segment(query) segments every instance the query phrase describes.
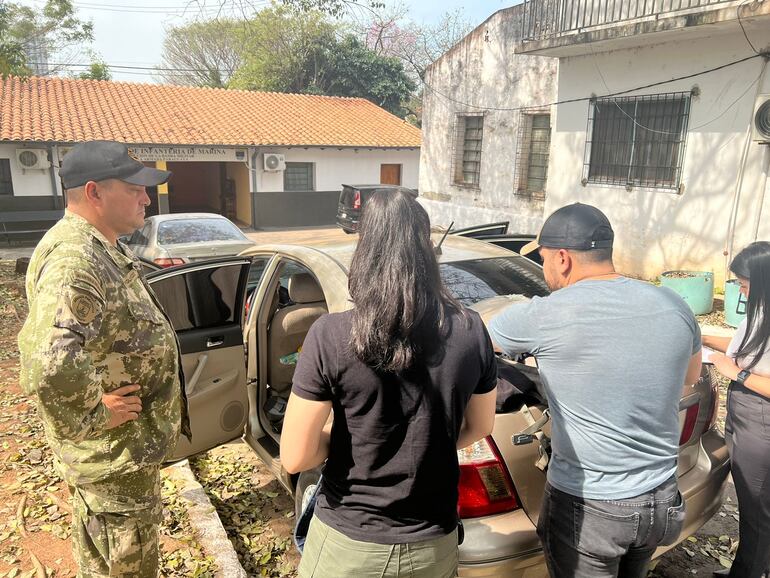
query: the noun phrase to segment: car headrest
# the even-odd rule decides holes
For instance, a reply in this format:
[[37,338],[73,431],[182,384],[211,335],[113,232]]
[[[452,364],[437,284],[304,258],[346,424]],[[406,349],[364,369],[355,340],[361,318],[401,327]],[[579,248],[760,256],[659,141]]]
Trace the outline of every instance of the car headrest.
[[299,273],[291,276],[288,282],[288,290],[290,299],[296,303],[310,303],[325,301],[324,295],[317,281],[309,273]]

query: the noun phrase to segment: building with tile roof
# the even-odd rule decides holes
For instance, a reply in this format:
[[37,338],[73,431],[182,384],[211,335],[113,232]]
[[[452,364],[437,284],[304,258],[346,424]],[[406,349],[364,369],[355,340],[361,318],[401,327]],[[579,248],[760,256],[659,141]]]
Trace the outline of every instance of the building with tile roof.
[[170,184],[153,192],[149,214],[195,210],[218,212],[253,227],[301,226],[332,223],[342,183],[390,182],[417,188],[421,139],[420,130],[365,99],[43,77],[24,79],[8,77],[0,82],[0,212],[61,209],[63,198],[57,167],[71,145],[94,138],[127,142],[141,161],[174,171]]

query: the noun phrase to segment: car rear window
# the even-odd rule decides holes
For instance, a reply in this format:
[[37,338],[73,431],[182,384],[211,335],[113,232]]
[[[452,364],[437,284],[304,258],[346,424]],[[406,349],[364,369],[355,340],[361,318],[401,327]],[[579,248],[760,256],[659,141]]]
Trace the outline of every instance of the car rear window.
[[523,256],[504,257],[461,261],[440,264],[440,270],[445,286],[463,305],[469,306],[486,299],[502,295],[522,295],[528,298],[548,295],[549,291],[542,274],[542,269]]
[[224,219],[208,218],[200,218],[202,219],[176,220],[165,221],[159,224],[157,239],[158,245],[170,245],[201,242],[228,241],[242,241],[247,239],[233,223]]

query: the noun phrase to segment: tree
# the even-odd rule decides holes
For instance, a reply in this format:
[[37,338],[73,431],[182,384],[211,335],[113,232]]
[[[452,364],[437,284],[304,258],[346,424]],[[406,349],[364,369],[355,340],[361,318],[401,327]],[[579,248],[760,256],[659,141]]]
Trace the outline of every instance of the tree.
[[324,94],[340,96],[362,97],[367,99],[396,115],[403,117],[406,112],[403,105],[405,100],[414,92],[416,85],[406,74],[402,64],[397,58],[382,56],[367,48],[355,36],[349,35],[328,47],[326,55],[327,60],[324,72],[322,89]]
[[232,19],[215,19],[207,21],[195,22],[183,26],[170,28],[166,33],[163,45],[163,64],[160,68],[173,70],[161,70],[160,75],[169,84],[215,87],[226,87],[235,73],[243,63],[243,30],[246,24]]
[[[82,50],[93,40],[93,24],[78,18],[71,0],[47,0],[42,10],[11,2],[5,2],[3,8],[4,15],[0,35],[5,46],[10,46],[12,53],[19,55],[18,47],[20,47],[25,67],[29,71],[37,69],[46,74],[55,74],[65,69],[80,58]],[[55,58],[55,64],[48,65],[49,58]]]
[[335,42],[338,26],[330,22],[324,14],[316,11],[301,12],[280,6],[260,10],[242,29],[244,50],[243,65],[232,78],[231,87],[253,90],[263,90],[283,92],[315,92],[323,94],[323,90],[320,86],[326,47]]
[[111,80],[112,76],[108,66],[103,61],[95,60],[90,65],[88,71],[80,73],[78,77],[85,80]]
[[9,29],[10,16],[8,12],[8,7],[4,4],[0,3],[0,76],[12,75],[25,76],[30,72],[26,66],[24,53],[22,45],[15,39],[10,36]]

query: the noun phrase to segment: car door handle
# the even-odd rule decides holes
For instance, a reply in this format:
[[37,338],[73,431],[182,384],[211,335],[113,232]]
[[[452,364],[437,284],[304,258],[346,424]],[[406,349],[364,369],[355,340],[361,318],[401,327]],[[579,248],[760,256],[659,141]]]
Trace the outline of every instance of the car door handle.
[[209,348],[216,347],[224,344],[224,337],[211,337],[207,339],[206,346]]

